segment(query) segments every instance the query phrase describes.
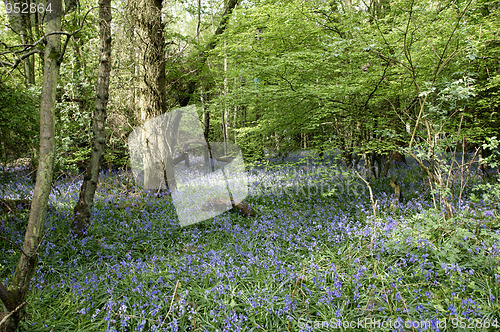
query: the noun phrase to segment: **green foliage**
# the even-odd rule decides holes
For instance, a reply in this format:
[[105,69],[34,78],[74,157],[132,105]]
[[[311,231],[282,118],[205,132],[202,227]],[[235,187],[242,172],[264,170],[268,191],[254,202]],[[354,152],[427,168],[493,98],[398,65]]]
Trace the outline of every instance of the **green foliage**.
[[106,151],[104,156],[103,167],[110,169],[116,169],[120,168],[123,169],[130,165],[130,159],[129,152],[123,137],[118,138],[112,132],[107,135],[109,138],[109,142],[106,148]]
[[[243,114],[235,111],[235,118],[255,117],[257,124],[251,132],[259,131],[263,139],[262,144],[275,151],[298,136],[304,137],[297,147],[318,148],[323,147],[338,148],[345,152],[386,154],[404,145],[408,138],[405,125],[413,129],[422,103],[425,111],[425,121],[430,121],[448,131],[453,130],[463,121],[461,134],[471,141],[479,137],[488,137],[498,126],[498,111],[482,112],[475,105],[495,105],[495,78],[487,78],[490,83],[485,84],[484,75],[476,76],[473,68],[480,67],[483,73],[497,71],[489,60],[495,51],[485,51],[484,45],[494,45],[494,30],[487,28],[486,40],[479,38],[477,26],[496,17],[496,6],[489,4],[441,3],[437,5],[402,1],[381,5],[370,3],[366,10],[354,9],[340,1],[324,2],[287,1],[278,3],[265,1],[240,7],[235,12],[225,33],[211,59],[220,65],[211,70],[219,79],[219,94],[212,102],[224,104],[227,108],[245,106],[248,112]],[[480,95],[490,94],[483,103],[479,98],[471,104],[475,91]],[[416,135],[426,135],[426,127],[420,122]],[[481,10],[488,7],[487,16]],[[221,64],[228,62],[228,69]]]
[[[471,195],[471,199],[474,203],[478,204],[482,204],[488,207],[494,211],[498,211],[500,207],[500,173],[495,178],[490,180],[488,179],[483,183],[474,186],[473,191]],[[500,153],[498,150],[500,143],[497,137],[492,137],[487,139],[487,143],[483,143],[483,149],[490,149],[493,153],[483,161],[489,165],[489,166],[494,168],[500,166]]]
[[[482,220],[473,218],[472,216],[463,216],[449,220],[445,225],[440,221],[440,217],[437,211],[429,211],[425,213],[417,215],[409,220],[404,227],[400,227],[390,235],[387,245],[388,248],[406,251],[414,246],[419,245],[412,240],[418,238],[427,242],[431,251],[433,260],[438,264],[445,263],[445,264],[462,263],[467,259],[467,255],[470,251],[475,249],[480,243],[484,243],[487,248],[493,245],[500,239],[500,235],[496,234],[495,230],[490,223],[482,223]],[[473,262],[469,262],[468,266],[475,268],[479,268],[485,264],[497,264],[486,255]]]
[[[468,176],[451,152],[459,142],[483,144],[488,137],[499,137],[500,119],[499,37],[499,1],[339,1],[242,1],[230,19],[226,30],[201,73],[196,71],[198,51],[220,17],[221,1],[202,1],[201,42],[195,41],[192,19],[184,36],[172,24],[166,28],[168,105],[174,106],[192,79],[199,79],[203,101],[211,113],[210,140],[220,141],[226,113],[231,141],[234,133],[248,163],[302,148],[328,150],[339,149],[345,154],[384,154],[408,145],[410,135],[416,133],[411,152],[430,169],[433,187],[425,189],[425,174],[402,171],[400,183],[406,200],[391,212],[392,192],[385,181],[371,181],[377,200],[377,220],[373,220],[366,189],[351,172],[322,168],[308,169],[308,162],[283,167],[266,167],[252,187],[283,191],[250,198],[259,204],[263,214],[254,224],[231,213],[183,230],[175,224],[174,209],[169,199],[156,199],[133,191],[130,179],[105,180],[96,197],[96,217],[85,241],[68,240],[75,194],[69,186],[58,190],[57,213],[49,213],[47,239],[41,252],[41,265],[31,295],[32,306],[25,329],[35,330],[31,323],[49,324],[38,329],[102,331],[114,323],[121,330],[138,329],[143,317],[148,330],[160,314],[159,322],[178,323],[185,329],[224,329],[225,309],[248,313],[245,329],[298,330],[297,321],[305,317],[325,320],[364,317],[446,317],[499,317],[498,209],[500,190],[498,179],[477,184],[471,193],[470,212],[463,212],[461,175]],[[89,157],[98,43],[93,10],[84,24],[83,15],[93,4],[83,0],[78,10],[66,16],[63,28],[72,33],[82,28],[70,43],[63,63],[57,110],[58,168],[75,171]],[[124,2],[116,2],[114,33],[113,70],[108,132],[109,146],[104,160],[109,166],[127,163],[126,136],[138,123],[135,100],[142,69],[136,66],[137,46]],[[0,159],[22,157],[35,146],[38,106],[2,80],[0,87]],[[15,224],[0,224],[15,244],[23,242],[18,235],[27,216],[23,214]],[[9,246],[1,266],[5,279],[18,257]],[[445,200],[457,213],[444,221],[437,208]],[[0,28],[0,40],[15,45],[20,38]],[[169,295],[167,303],[161,298],[153,303],[144,290]],[[14,62],[17,55],[2,53],[8,48],[1,44],[2,61]],[[181,1],[195,18],[198,9],[194,2]],[[297,307],[287,316],[278,311],[293,302]],[[230,279],[225,274],[235,261],[239,264]],[[11,76],[20,81],[22,70],[16,70]],[[218,260],[197,264],[208,255]],[[498,147],[494,138],[484,148]],[[96,283],[82,293],[89,280]],[[252,296],[262,295],[263,306]],[[466,307],[473,299],[478,308]],[[249,258],[260,258],[252,267]],[[220,284],[228,288],[217,294]],[[161,277],[168,282],[154,284]],[[268,180],[268,173],[278,174]]]
[[[57,94],[58,102],[56,106],[56,140],[57,144],[56,167],[59,171],[76,171],[83,168],[87,160],[90,156],[92,131],[91,123],[94,106],[96,71],[87,67],[96,61],[96,57],[91,53],[86,55],[82,54],[88,46],[86,43],[97,40],[95,32],[86,29],[79,32],[71,44],[72,51],[65,56],[66,61],[62,64],[60,72],[61,82]],[[68,29],[74,29],[82,14],[72,13],[72,19],[67,22]]]
[[471,195],[471,201],[479,205],[483,205],[490,208],[494,211],[498,211],[498,209],[500,202],[500,179],[498,177],[491,182],[488,182],[475,186]]
[[24,90],[21,88],[12,88],[0,81],[0,161],[12,160],[17,158],[24,157],[32,153],[33,149],[37,148],[39,132],[38,99],[38,95],[34,89],[28,90]]
[[500,14],[500,8],[497,1],[486,1],[478,1],[476,6],[471,9],[471,17],[476,26],[480,26],[482,28],[469,31],[476,37],[471,39],[468,49],[468,65],[473,76],[476,80],[476,96],[472,101],[468,108],[468,117],[466,122],[467,126],[468,134],[472,141],[480,144],[484,143],[487,137],[499,136],[500,120],[500,96],[498,92],[500,84],[500,69],[498,65],[498,59],[500,55],[500,44],[498,41],[498,32],[500,28],[500,22],[498,18]]
[[261,142],[262,138],[261,139],[260,133],[252,128],[243,128],[238,131],[238,135],[237,142],[238,140],[238,145],[241,149],[245,162],[252,163],[257,161],[264,156],[264,152],[263,147]]
[[75,171],[83,166],[86,160],[90,157],[91,137],[90,124],[91,120],[90,118],[91,114],[89,109],[80,110],[77,105],[70,103],[59,103],[57,106],[56,139],[57,143],[57,151],[56,168],[62,171]]

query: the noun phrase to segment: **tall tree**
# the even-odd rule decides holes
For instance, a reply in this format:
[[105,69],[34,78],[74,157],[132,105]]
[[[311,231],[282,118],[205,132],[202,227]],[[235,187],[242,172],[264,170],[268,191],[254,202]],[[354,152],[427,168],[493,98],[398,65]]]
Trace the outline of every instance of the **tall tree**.
[[80,191],[79,199],[74,209],[75,216],[73,225],[73,229],[78,236],[82,236],[88,225],[93,205],[94,197],[98,182],[98,178],[104,156],[106,141],[105,127],[107,114],[107,105],[109,97],[109,88],[111,65],[111,22],[112,18],[111,11],[111,0],[99,0],[100,31],[101,49],[99,62],[98,77],[96,89],[95,112],[93,118],[93,145],[90,160],[86,170]]
[[140,65],[141,69],[141,84],[139,90],[139,101],[140,118],[142,122],[148,119],[159,115],[165,112],[166,108],[165,73],[165,55],[164,50],[165,42],[163,34],[164,26],[161,16],[162,4],[163,0],[139,0],[132,3],[136,23],[137,43],[140,50],[142,61]]
[[0,296],[4,308],[1,321],[0,330],[7,331],[15,331],[22,316],[26,295],[29,289],[30,282],[36,267],[38,255],[38,249],[41,243],[45,219],[53,176],[53,170],[55,151],[54,129],[55,121],[55,106],[56,92],[59,76],[60,62],[62,58],[61,47],[61,35],[57,33],[61,30],[62,0],[51,0],[51,12],[47,11],[46,45],[44,56],[44,70],[40,111],[40,136],[39,163],[28,223],[22,253],[11,283],[7,289],[0,283]]
[[[140,0],[131,2],[132,11],[136,24],[136,38],[141,58],[139,78],[141,78],[139,88],[138,99],[139,117],[141,125],[145,124],[147,120],[151,119],[165,113],[166,109],[166,87],[165,64],[165,42],[163,33],[164,27],[162,20],[162,0]],[[148,153],[144,153],[145,187],[151,189],[161,189],[163,183],[168,184],[165,178],[165,170],[170,164],[167,160],[167,165],[162,164],[162,160],[155,149],[148,149]],[[161,141],[154,142],[149,142],[156,146],[160,146]],[[161,144],[161,148],[170,150],[168,146]],[[165,151],[168,159],[171,155],[171,151]],[[158,134],[154,136],[157,139],[161,138]]]

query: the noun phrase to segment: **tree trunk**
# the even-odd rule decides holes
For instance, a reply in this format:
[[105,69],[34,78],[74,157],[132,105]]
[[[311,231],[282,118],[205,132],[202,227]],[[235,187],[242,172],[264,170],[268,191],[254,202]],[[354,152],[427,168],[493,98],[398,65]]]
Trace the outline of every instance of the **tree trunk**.
[[[21,26],[20,35],[22,44],[26,45],[33,44],[33,39],[31,25],[31,19],[30,14],[19,14],[20,20],[20,28]],[[35,61],[34,55],[32,55],[24,59],[24,63],[25,85],[28,87],[35,84],[34,59]],[[31,0],[25,0],[20,3],[26,4],[29,9]]]
[[346,166],[349,170],[353,165],[352,163],[353,161],[351,148],[343,148],[341,152],[343,160],[345,161],[346,165]]
[[391,162],[390,154],[385,157],[385,158],[383,170],[381,175],[382,177],[386,177],[388,173],[390,166],[390,160]]
[[384,166],[382,174],[382,177],[386,177],[388,173],[390,166],[391,162],[395,162],[397,166],[401,166],[403,162],[405,164],[406,164],[406,160],[405,156],[398,151],[394,150],[395,151],[392,151],[387,155],[385,159]]
[[234,144],[237,144],[237,133],[236,128],[237,122],[238,110],[238,106],[235,105],[234,107],[233,122],[233,132]]
[[165,113],[166,109],[166,85],[165,58],[164,47],[165,43],[163,34],[164,26],[161,19],[162,0],[139,0],[133,2],[133,7],[136,23],[137,40],[142,60],[141,66],[142,70],[141,77],[141,84],[139,88],[139,105],[142,123],[149,119]]
[[391,156],[391,158],[393,161],[402,164],[400,163],[405,163],[406,165],[406,161],[405,156],[398,151],[392,151]]
[[364,156],[365,161],[366,177],[369,178],[376,178],[376,174],[374,168],[374,158],[373,153],[365,153]]
[[[30,13],[30,0],[26,0],[10,1],[4,0],[5,6],[9,3],[13,6],[11,12],[7,16],[9,23],[9,28],[21,38],[21,45],[27,46],[28,45],[33,44],[33,39],[31,17],[33,15],[37,16],[37,13]],[[28,87],[34,84],[35,75],[34,74],[34,54],[32,54],[21,60],[24,67],[25,85]],[[16,52],[16,57],[24,56],[24,54],[20,54]],[[26,46],[21,53],[27,50]],[[37,22],[35,18],[35,25]]]
[[377,163],[376,178],[380,178],[382,174],[382,156],[379,154],[375,152],[374,153],[374,158]]
[[[141,80],[139,88],[139,99],[140,121],[143,126],[148,121],[166,112],[166,88],[165,55],[164,49],[165,43],[163,34],[164,26],[161,18],[162,0],[139,0],[130,2],[132,6],[132,12],[135,18],[137,42],[141,59],[140,67],[142,71],[139,76]],[[172,173],[171,166],[172,153],[168,140],[164,140],[163,133],[155,132],[167,127],[161,122],[163,118],[148,123],[143,133],[145,143],[149,137],[154,140],[152,149],[148,148],[143,159],[145,173],[144,178],[144,186],[149,189],[160,190],[170,185],[164,175]]]
[[484,160],[487,159],[491,154],[491,153],[489,149],[485,149],[481,146],[480,145],[479,152],[479,171],[480,169],[482,175],[487,177],[488,175],[488,171],[489,167],[486,161]]
[[401,187],[395,179],[396,178],[391,178],[389,183],[392,188],[394,189],[394,196],[390,206],[390,210],[395,211],[396,211],[396,207],[399,202],[401,201],[402,197]]
[[[13,278],[8,290],[0,282],[0,297],[3,303],[4,316],[10,315],[4,322],[0,329],[6,331],[14,331],[23,315],[23,307],[32,277],[35,271],[38,255],[38,249],[42,239],[44,223],[47,210],[53,175],[55,148],[54,130],[55,126],[55,103],[61,56],[61,36],[56,34],[47,37],[47,43],[45,49],[44,74],[42,89],[42,96],[40,110],[40,142],[39,165],[37,171],[37,175],[28,223],[22,253]],[[51,0],[52,12],[47,12],[47,34],[61,30],[61,23],[62,9],[61,0]]]
[[[204,134],[205,141],[206,141],[208,145],[209,140],[210,124],[210,114],[208,110],[206,110],[205,104],[204,93],[203,84],[200,88],[200,97],[202,109],[202,118]],[[209,153],[209,149],[207,148],[208,149],[204,149],[204,163],[207,169],[212,170],[211,165],[211,163]]]
[[106,141],[105,126],[107,114],[107,105],[109,97],[109,88],[111,65],[111,0],[99,0],[100,29],[101,51],[98,72],[98,77],[96,89],[97,97],[95,103],[95,112],[93,118],[93,146],[89,162],[86,169],[80,192],[79,199],[74,209],[74,215],[73,230],[80,238],[85,233],[89,222],[99,175],[104,155]]
[[[205,99],[205,95],[204,88],[203,84],[200,84],[200,99],[202,112],[202,116],[203,132],[205,140],[207,143],[207,149],[204,149],[204,164],[207,170],[213,170],[211,166],[210,151],[209,141],[210,123],[210,115],[208,110],[206,110]],[[201,0],[198,0],[197,22],[196,33],[196,40],[199,45],[200,30],[201,20]]]
[[[229,108],[227,104],[227,98],[224,98],[223,105],[223,112],[222,123],[223,127],[224,149],[224,155],[228,154],[227,149],[229,138]],[[228,79],[227,75],[228,69],[228,62],[227,53],[224,58],[224,89],[223,93],[224,97],[227,97],[229,88],[228,87]],[[226,42],[224,42],[224,46],[226,46]]]

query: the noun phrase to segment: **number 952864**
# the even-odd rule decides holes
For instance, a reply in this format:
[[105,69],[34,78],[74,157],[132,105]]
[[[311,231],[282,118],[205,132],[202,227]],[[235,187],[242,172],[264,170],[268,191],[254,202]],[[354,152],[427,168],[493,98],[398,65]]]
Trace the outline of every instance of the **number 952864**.
[[497,328],[499,326],[497,320],[498,319],[467,319],[459,317],[455,317],[451,318],[451,324],[453,328],[472,329],[490,329],[488,328],[493,327]]
[[50,2],[46,3],[38,3],[38,4],[34,2],[30,3],[26,2],[19,2],[5,1],[5,9],[8,14],[29,14],[49,12],[50,14],[52,11],[51,4]]

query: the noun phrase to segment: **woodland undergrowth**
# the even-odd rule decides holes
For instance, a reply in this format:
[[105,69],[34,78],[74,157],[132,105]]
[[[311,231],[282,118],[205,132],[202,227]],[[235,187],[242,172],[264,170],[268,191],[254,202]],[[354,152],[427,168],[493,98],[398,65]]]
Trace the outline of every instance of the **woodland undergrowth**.
[[[173,204],[167,195],[137,190],[128,172],[108,172],[101,175],[92,222],[85,237],[80,239],[71,238],[72,209],[77,198],[80,179],[70,176],[57,179],[52,192],[44,239],[21,330],[32,331],[328,331],[350,322],[346,332],[367,319],[383,325],[364,326],[364,330],[434,331],[455,330],[473,326],[475,330],[493,330],[500,319],[500,230],[499,203],[493,192],[499,190],[497,178],[484,179],[476,173],[460,201],[454,200],[454,217],[446,220],[435,207],[418,166],[412,164],[390,169],[390,176],[397,178],[404,196],[393,209],[393,192],[387,179],[369,180],[376,203],[375,218],[367,187],[352,171],[316,162],[304,161],[249,170],[249,202],[260,214],[254,218],[245,218],[236,213],[227,212],[212,219],[183,228],[178,225]],[[2,216],[0,228],[3,239],[0,243],[0,280],[5,283],[12,275],[19,255],[28,214],[22,210]],[[8,199],[29,197],[33,188],[28,177],[3,173],[1,196]]]

